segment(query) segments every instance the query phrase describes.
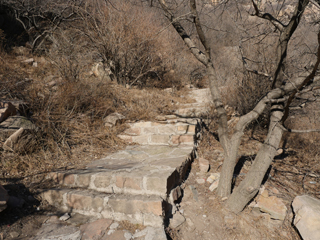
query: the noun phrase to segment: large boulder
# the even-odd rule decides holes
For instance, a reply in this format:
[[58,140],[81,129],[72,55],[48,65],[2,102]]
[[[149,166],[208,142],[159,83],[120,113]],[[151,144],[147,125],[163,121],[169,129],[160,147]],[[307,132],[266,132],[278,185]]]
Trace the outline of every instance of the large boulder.
[[320,200],[316,198],[306,195],[298,196],[294,199],[292,205],[295,214],[294,219],[294,224],[298,230],[300,234],[304,240],[320,240]]
[[0,185],[0,212],[4,210],[4,208],[5,210],[7,206],[7,202],[9,198],[7,191]]

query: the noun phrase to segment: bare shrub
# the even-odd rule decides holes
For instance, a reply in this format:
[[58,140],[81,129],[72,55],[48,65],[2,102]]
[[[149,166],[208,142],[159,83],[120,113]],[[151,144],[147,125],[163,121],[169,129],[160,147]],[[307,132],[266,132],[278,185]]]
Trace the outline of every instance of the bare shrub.
[[172,69],[175,56],[174,51],[168,50],[167,46],[173,42],[171,36],[168,32],[161,24],[156,11],[123,1],[113,1],[114,8],[107,5],[101,1],[97,1],[93,3],[88,3],[84,9],[80,9],[78,14],[81,15],[84,24],[79,26],[79,32],[88,39],[88,51],[94,61],[102,61],[106,64],[112,62],[113,68],[113,72],[119,84],[126,85],[157,85],[151,82],[160,82],[165,81],[162,77],[164,73],[168,72]]
[[78,33],[72,30],[73,29],[67,30],[69,29],[64,30],[60,29],[53,34],[50,38],[52,42],[51,47],[47,50],[46,55],[53,62],[62,78],[68,81],[79,81],[80,75],[89,70],[87,66],[89,61],[87,51],[85,48],[85,42]]
[[64,24],[65,21],[72,22],[76,14],[74,10],[82,5],[82,1],[58,0],[40,0],[36,1],[18,0],[2,0],[0,3],[0,8],[6,14],[2,15],[6,18],[7,22],[5,29],[13,36],[9,44],[28,44],[33,51],[39,50],[46,47],[47,37]]
[[[102,156],[109,151],[113,151],[124,146],[123,141],[116,136],[126,128],[125,124],[111,128],[105,128],[103,118],[116,111],[126,116],[126,118],[134,121],[143,119],[145,120],[153,118],[161,113],[170,113],[173,109],[172,102],[173,96],[169,93],[154,89],[145,90],[131,89],[112,83],[93,78],[82,78],[81,74],[78,81],[71,81],[66,78],[61,78],[57,84],[52,86],[43,80],[48,74],[57,75],[58,71],[55,64],[49,61],[39,64],[39,68],[34,68],[30,66],[23,66],[8,54],[2,52],[0,57],[6,59],[0,67],[1,94],[8,100],[17,99],[26,101],[30,107],[32,118],[39,130],[34,140],[38,142],[32,145],[38,147],[35,152],[16,152],[10,155],[1,152],[0,170],[4,174],[9,173],[23,175],[36,172],[48,171],[60,167],[64,167],[75,164],[80,165],[86,162],[85,155]],[[31,73],[32,81],[25,81],[27,75]],[[79,154],[84,157],[79,159]]]

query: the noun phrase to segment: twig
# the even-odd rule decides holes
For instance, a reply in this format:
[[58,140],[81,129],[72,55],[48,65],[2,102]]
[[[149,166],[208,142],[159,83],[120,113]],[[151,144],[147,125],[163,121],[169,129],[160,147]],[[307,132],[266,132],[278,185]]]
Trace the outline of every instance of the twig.
[[305,133],[316,132],[320,132],[320,129],[314,129],[300,130],[290,129],[283,126],[282,124],[278,123],[278,125],[283,131],[295,133]]

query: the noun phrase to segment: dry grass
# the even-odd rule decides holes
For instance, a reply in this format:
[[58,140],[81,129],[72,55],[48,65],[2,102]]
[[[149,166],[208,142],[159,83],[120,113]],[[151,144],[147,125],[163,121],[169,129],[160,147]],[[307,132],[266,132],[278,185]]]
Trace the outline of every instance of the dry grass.
[[146,228],[145,227],[145,226],[139,224],[135,224],[131,223],[128,221],[121,221],[120,224],[120,228],[118,229],[123,229],[128,231],[133,234],[137,233],[136,232],[136,230],[141,231]]
[[[35,59],[39,60],[38,69],[22,63],[14,57],[2,52],[0,57],[5,60],[0,68],[2,98],[8,100],[22,100],[28,103],[30,107],[31,119],[38,128],[36,140],[37,151],[28,152],[18,152],[10,153],[2,151],[0,166],[2,177],[17,176],[21,177],[33,174],[47,172],[59,168],[68,168],[82,165],[86,162],[105,155],[109,152],[116,150],[126,145],[116,136],[125,129],[126,125],[120,125],[113,128],[105,128],[103,120],[106,116],[114,112],[118,112],[124,115],[130,121],[149,120],[160,114],[170,114],[173,109],[173,103],[181,100],[176,93],[171,93],[157,89],[139,90],[126,88],[111,82],[104,82],[92,77],[84,77],[75,82],[68,79],[56,78],[56,84],[49,84],[53,79],[46,80],[47,75],[59,76],[57,69],[49,62],[40,57]],[[26,77],[33,81],[25,81]]]
[[[127,127],[122,124],[113,128],[105,128],[103,119],[111,113],[116,112],[123,114],[127,119],[133,121],[150,120],[160,114],[168,114],[172,113],[174,102],[183,102],[175,91],[182,86],[183,79],[181,72],[185,73],[187,67],[190,72],[190,66],[183,68],[184,64],[181,59],[186,59],[186,52],[176,51],[184,47],[179,43],[175,43],[176,35],[165,29],[163,33],[158,35],[163,26],[159,12],[128,3],[116,3],[121,12],[103,5],[100,9],[98,2],[87,4],[86,8],[75,10],[79,17],[79,21],[73,22],[69,26],[67,22],[50,36],[50,45],[43,45],[44,49],[38,48],[38,54],[47,54],[36,56],[27,51],[16,52],[11,54],[0,52],[0,83],[1,98],[7,100],[20,100],[28,103],[30,111],[26,113],[37,127],[34,139],[36,148],[32,152],[30,148],[12,153],[1,152],[0,170],[3,177],[12,176],[21,177],[37,173],[43,173],[59,168],[69,168],[73,166],[79,166],[89,161],[121,148],[125,144],[116,136]],[[112,61],[115,66],[112,70],[116,81],[110,82],[89,76],[92,64],[101,60],[105,65]],[[20,61],[32,57],[38,62],[38,68]],[[154,88],[174,87],[174,93]],[[134,88],[128,89],[123,86],[131,83]],[[5,36],[0,32],[0,41]],[[140,91],[134,87],[145,88]],[[175,60],[179,57],[179,65]]]

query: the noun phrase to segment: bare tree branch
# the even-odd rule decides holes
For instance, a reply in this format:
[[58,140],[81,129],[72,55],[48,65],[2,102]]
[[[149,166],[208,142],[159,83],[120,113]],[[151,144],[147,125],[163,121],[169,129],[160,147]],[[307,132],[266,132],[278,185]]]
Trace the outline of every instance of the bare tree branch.
[[196,4],[195,0],[190,0],[190,6],[191,12],[193,16],[192,16],[194,20],[194,24],[195,24],[198,35],[201,42],[205,49],[207,58],[210,59],[211,57],[210,49],[209,45],[207,41],[201,25],[198,13],[196,9]]
[[307,133],[316,132],[320,132],[320,129],[313,129],[299,130],[286,128],[286,127],[280,124],[279,123],[279,128],[280,126],[283,130],[284,131],[294,133]]
[[277,19],[270,14],[268,13],[264,13],[260,11],[257,5],[254,0],[251,0],[255,10],[255,13],[251,15],[268,20],[280,31],[283,31],[285,27],[286,26]]
[[283,124],[284,122],[288,117],[289,115],[289,109],[290,105],[294,99],[296,94],[312,81],[314,79],[315,75],[320,63],[320,31],[319,29],[318,36],[318,46],[317,61],[312,71],[308,77],[292,92],[289,98],[285,108],[284,110],[284,114],[281,121],[282,121]]

